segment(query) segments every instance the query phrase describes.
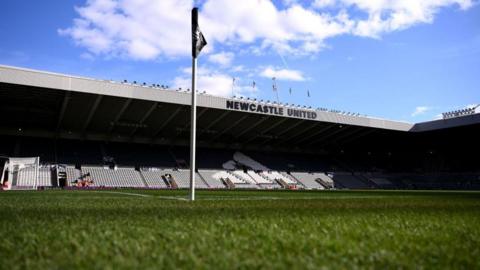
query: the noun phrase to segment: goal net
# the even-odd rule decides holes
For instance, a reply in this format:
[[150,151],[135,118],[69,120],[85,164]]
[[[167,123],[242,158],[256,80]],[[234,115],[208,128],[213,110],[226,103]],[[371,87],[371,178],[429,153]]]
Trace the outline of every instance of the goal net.
[[3,171],[1,177],[1,183],[4,189],[36,189],[38,185],[39,173],[39,157],[30,157],[28,158],[8,158],[4,166]]

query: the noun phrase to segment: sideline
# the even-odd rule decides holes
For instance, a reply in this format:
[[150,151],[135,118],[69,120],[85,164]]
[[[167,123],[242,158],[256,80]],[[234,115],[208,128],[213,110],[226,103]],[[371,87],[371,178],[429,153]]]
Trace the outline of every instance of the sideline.
[[214,201],[215,200],[233,200],[231,201],[239,200],[237,201],[250,200],[254,201],[257,200],[327,200],[350,199],[358,199],[383,198],[387,198],[390,196],[377,196],[353,196],[331,197],[309,196],[301,197],[303,196],[294,196],[290,197],[284,196],[279,197],[267,196],[252,196],[232,197],[226,196],[204,197],[198,197],[198,200]]
[[118,194],[130,196],[134,196],[148,198],[157,198],[171,200],[177,200],[186,201],[189,199],[177,197],[161,196],[157,196],[145,194],[133,193],[128,192],[112,191],[101,191],[95,190],[97,191],[90,191],[93,192],[101,193]]
[[[284,200],[332,200],[355,199],[381,199],[391,197],[386,195],[374,195],[352,196],[345,196],[333,197],[327,196],[325,197],[319,196],[257,196],[211,196],[198,196],[197,201],[252,201],[275,200],[279,201]],[[141,197],[146,198],[155,198],[167,200],[188,201],[190,200],[184,197],[176,196],[151,195],[147,194],[143,194],[127,192],[116,191],[96,190],[92,190],[88,192],[102,193],[111,194],[117,194],[121,195]],[[410,197],[414,198],[417,196],[411,196],[407,195],[402,197]]]
[[88,192],[92,192],[103,193],[116,194],[120,194],[130,196],[147,197],[153,197],[153,196],[145,194],[131,193],[127,192],[111,191],[104,191],[92,190]]
[[175,200],[185,201],[189,201],[189,199],[181,197],[177,197],[161,196],[153,196],[151,197],[161,198],[159,199]]

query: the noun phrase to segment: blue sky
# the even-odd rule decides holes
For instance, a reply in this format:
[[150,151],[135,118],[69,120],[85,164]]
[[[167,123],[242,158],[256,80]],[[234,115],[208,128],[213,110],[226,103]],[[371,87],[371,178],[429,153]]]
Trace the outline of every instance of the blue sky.
[[[458,109],[480,102],[480,5],[471,0],[424,0],[420,1],[394,0],[323,0],[309,1],[281,0],[271,2],[267,0],[202,0],[195,3],[200,7],[200,25],[209,44],[199,58],[199,88],[216,95],[232,96],[232,77],[235,77],[234,94],[266,100],[276,100],[271,78],[275,75],[281,102],[349,111],[377,117],[412,122],[419,122],[433,119],[442,112]],[[189,11],[195,2],[188,0],[131,0],[127,1],[95,0],[88,1],[72,0],[64,1],[3,0],[0,4],[0,64],[44,70],[103,79],[124,80],[163,84],[173,87],[189,87],[190,54]]]

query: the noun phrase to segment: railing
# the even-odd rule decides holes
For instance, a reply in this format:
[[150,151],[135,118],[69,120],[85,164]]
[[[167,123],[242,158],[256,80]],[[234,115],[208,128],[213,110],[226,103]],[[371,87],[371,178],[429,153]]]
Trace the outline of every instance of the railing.
[[459,117],[468,115],[472,115],[476,113],[476,109],[480,106],[480,104],[473,107],[468,108],[460,110],[453,111],[449,112],[443,113],[442,114],[443,119],[447,119]]

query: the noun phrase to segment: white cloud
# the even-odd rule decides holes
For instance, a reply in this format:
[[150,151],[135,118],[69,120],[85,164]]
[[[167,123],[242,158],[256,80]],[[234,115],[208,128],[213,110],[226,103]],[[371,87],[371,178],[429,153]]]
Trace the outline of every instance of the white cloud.
[[288,7],[289,6],[296,4],[298,4],[298,0],[282,0],[283,5]]
[[318,8],[323,8],[330,7],[335,5],[337,1],[335,0],[315,0],[312,4],[313,7]]
[[[88,0],[86,5],[76,8],[79,17],[73,21],[73,26],[58,30],[60,34],[71,37],[77,45],[85,47],[92,55],[102,55],[126,57],[142,60],[154,59],[161,56],[172,57],[189,55],[190,37],[190,10],[193,5],[193,0],[128,0],[124,1],[104,0]],[[290,1],[290,6],[282,10],[278,8],[269,0],[245,0],[241,1],[227,0],[206,0],[201,8],[200,19],[200,26],[209,44],[205,50],[211,50],[215,43],[230,44],[247,44],[252,45],[258,41],[267,45],[264,49],[272,48],[276,49],[289,48],[291,52],[304,50],[308,53],[314,53],[319,51],[324,39],[348,32],[349,25],[342,18],[335,15],[317,13]]]
[[364,12],[369,16],[366,20],[361,19],[356,21],[355,27],[352,30],[352,34],[369,37],[379,38],[382,34],[405,29],[420,23],[432,23],[435,15],[440,8],[455,5],[459,6],[463,10],[470,8],[473,4],[472,0],[336,0],[336,4],[346,8],[354,7]]
[[246,70],[246,69],[243,65],[240,65],[232,67],[231,72],[237,73],[241,72],[245,72]]
[[288,69],[276,69],[272,67],[267,67],[259,74],[263,77],[270,78],[276,77],[275,78],[279,80],[298,81],[305,81],[305,77],[303,75],[301,71]]
[[416,107],[414,111],[411,115],[413,117],[414,117],[424,114],[431,109],[430,107],[426,106],[420,106]]
[[[309,7],[301,6],[297,0],[283,0],[284,7],[277,6],[270,0],[203,0],[200,14],[200,25],[209,45],[204,49],[204,53],[212,52],[216,42],[226,46],[244,44],[254,47],[251,51],[259,53],[273,49],[281,52],[300,55],[315,54],[322,50],[327,39],[346,34],[377,38],[386,33],[404,29],[419,23],[431,23],[439,9],[451,6],[456,6],[463,10],[470,8],[473,4],[472,0],[317,0]],[[71,27],[59,30],[60,34],[71,37],[77,45],[84,47],[93,55],[102,55],[131,58],[141,60],[149,60],[161,57],[184,57],[190,55],[190,11],[194,4],[194,0],[88,0],[86,4],[76,8],[79,18],[75,19]],[[228,59],[217,59],[219,64],[228,63]]]
[[[232,91],[233,79],[230,75],[206,68],[200,68],[197,72],[197,89],[202,92],[205,91],[209,94],[217,96],[230,97],[232,96]],[[177,77],[173,80],[173,88],[191,89],[191,68],[182,68],[182,75]],[[258,89],[254,88],[249,85],[243,85],[241,78],[236,78],[234,90],[234,94],[238,96],[255,96]]]
[[219,52],[221,53],[213,54],[209,55],[208,59],[210,62],[218,64],[223,67],[227,67],[230,66],[234,58],[234,54],[230,52]]
[[80,17],[74,20],[72,27],[59,30],[60,34],[70,36],[79,45],[85,47],[93,54],[126,57],[141,60],[155,59],[160,56],[174,57],[188,55],[190,43],[190,21],[184,18],[189,18],[191,8],[193,4],[191,0],[129,0],[125,1],[103,0],[88,0],[86,5],[75,9]]

